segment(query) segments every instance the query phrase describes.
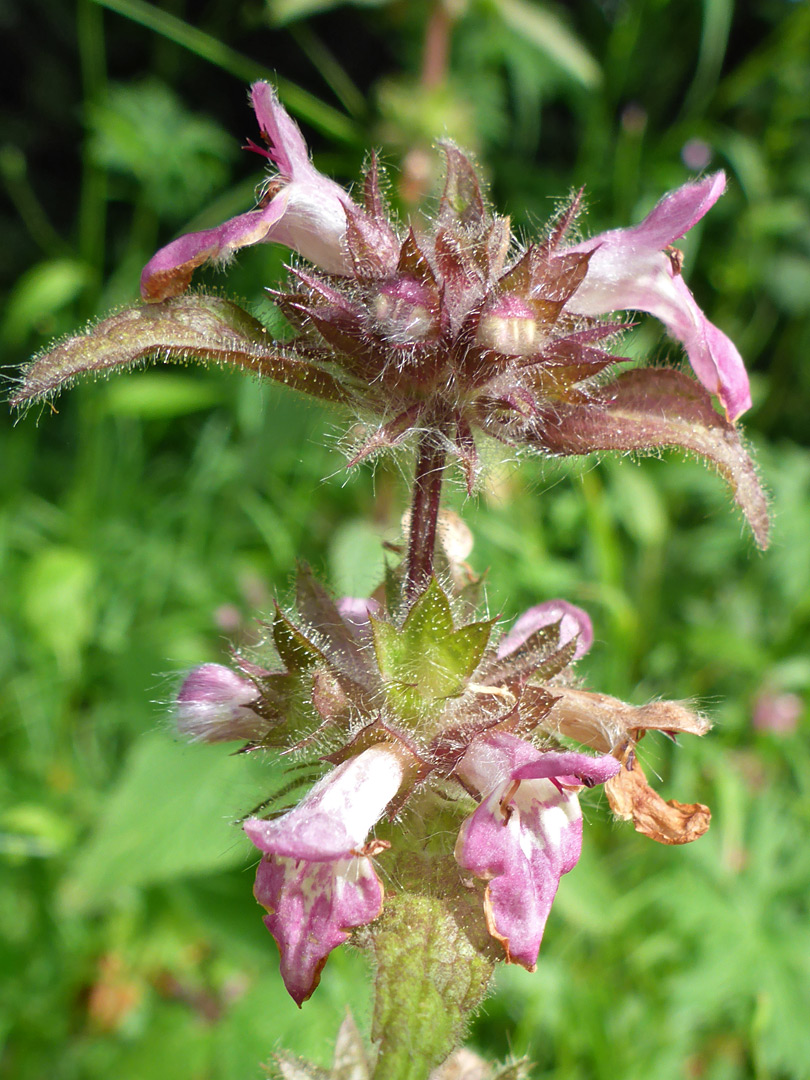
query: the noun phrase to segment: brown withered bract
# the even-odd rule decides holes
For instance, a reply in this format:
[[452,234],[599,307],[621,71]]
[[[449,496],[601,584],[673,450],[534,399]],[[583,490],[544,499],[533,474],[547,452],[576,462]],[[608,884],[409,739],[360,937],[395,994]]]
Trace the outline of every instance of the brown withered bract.
[[637,708],[611,696],[568,687],[555,687],[556,701],[545,723],[548,728],[602,752],[610,752],[622,762],[623,769],[604,785],[609,804],[616,816],[624,820],[632,820],[636,830],[661,843],[678,844],[690,842],[703,834],[710,827],[711,811],[703,804],[682,804],[674,800],[666,802],[649,785],[636,755],[636,745],[648,730],[658,730],[673,738],[680,733],[703,735],[709,730],[709,722],[676,701],[657,701]]

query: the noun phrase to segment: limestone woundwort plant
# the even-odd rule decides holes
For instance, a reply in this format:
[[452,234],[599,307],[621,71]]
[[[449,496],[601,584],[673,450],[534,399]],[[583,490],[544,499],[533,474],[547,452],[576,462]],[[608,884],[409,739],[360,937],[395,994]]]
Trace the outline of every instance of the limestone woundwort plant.
[[[251,91],[266,156],[273,167],[257,207],[215,229],[180,237],[153,256],[142,274],[143,301],[35,358],[21,377],[14,405],[47,397],[78,374],[125,368],[148,358],[229,364],[343,406],[362,435],[350,449],[350,466],[401,444],[413,443],[414,471],[401,560],[371,598],[334,600],[306,569],[300,570],[295,611],[276,607],[265,645],[235,656],[233,668],[208,663],[189,673],[176,698],[179,730],[197,740],[245,742],[250,750],[274,752],[315,768],[320,777],[294,808],[288,791],[243,826],[261,855],[254,890],[280,952],[283,981],[299,1006],[314,992],[331,949],[349,940],[375,956],[375,995],[371,1059],[349,1027],[342,1032],[337,1057],[357,1075],[397,1080],[441,1075],[499,960],[533,969],[559,879],[577,863],[582,839],[581,790],[602,783],[614,813],[656,840],[675,845],[695,839],[709,826],[708,808],[664,801],[647,785],[634,748],[647,729],[704,734],[707,722],[673,701],[635,707],[579,687],[571,670],[594,636],[587,614],[562,600],[546,600],[524,613],[506,635],[477,611],[478,581],[465,562],[471,542],[463,524],[441,508],[444,472],[455,463],[472,493],[481,471],[477,446],[484,437],[551,456],[678,447],[700,456],[726,478],[761,547],[768,541],[766,503],[733,422],[749,405],[747,377],[735,345],[704,316],[681,277],[680,253],[671,245],[708,211],[726,186],[721,172],[667,194],[641,224],[576,242],[569,239],[577,198],[528,247],[515,242],[507,220],[490,212],[471,162],[455,145],[445,145],[446,179],[435,219],[402,225],[387,215],[373,157],[361,188],[361,204],[314,169],[300,133],[265,82]],[[290,291],[272,293],[296,334],[284,343],[272,342],[262,324],[229,300],[187,291],[194,269],[209,259],[224,263],[238,248],[266,240],[284,244],[307,260],[292,267]],[[676,368],[621,368],[614,346],[628,323],[604,316],[629,308],[653,313],[683,345],[697,380]],[[278,1055],[275,1066],[283,1077],[324,1075],[315,1068]],[[515,1065],[497,1075],[520,1075]]]

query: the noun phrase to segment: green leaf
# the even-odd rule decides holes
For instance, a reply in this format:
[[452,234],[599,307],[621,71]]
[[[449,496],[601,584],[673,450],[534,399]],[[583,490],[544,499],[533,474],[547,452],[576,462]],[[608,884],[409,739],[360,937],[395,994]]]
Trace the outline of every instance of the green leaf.
[[47,324],[47,320],[62,310],[78,297],[91,281],[91,270],[85,263],[69,258],[56,258],[36,265],[20,278],[7,301],[2,324],[2,335],[10,345],[23,343],[30,333]]
[[185,363],[192,361],[230,366],[275,380],[309,394],[332,401],[343,401],[344,393],[330,374],[308,363],[288,357],[270,344],[262,324],[233,302],[221,298],[199,294],[187,294],[158,303],[140,304],[122,309],[79,335],[67,338],[39,355],[24,369],[16,391],[11,398],[11,404],[18,407],[38,399],[48,399],[82,373],[96,375],[114,370],[125,370],[149,360]]
[[603,78],[599,65],[577,36],[572,33],[557,15],[524,0],[494,0],[494,5],[503,21],[524,40],[529,42],[553,60],[572,77],[584,86],[590,88],[597,87]]
[[358,518],[339,525],[333,534],[329,545],[328,554],[331,581],[337,595],[362,597],[369,596],[383,579],[385,572],[385,560],[378,530],[370,523]]
[[140,739],[132,748],[120,779],[108,794],[99,815],[97,827],[77,857],[65,886],[65,900],[76,909],[104,905],[117,890],[246,865],[253,856],[251,845],[233,823],[246,808],[255,805],[280,776],[281,766],[273,766],[277,773],[269,775],[266,760],[261,762],[262,773],[243,755],[224,755],[221,747],[189,745],[173,741],[165,734],[150,734]]
[[82,650],[92,635],[95,623],[94,564],[86,554],[73,548],[50,546],[37,552],[26,565],[22,583],[22,601],[25,618],[39,641],[53,653],[62,672],[72,674],[78,670]]
[[488,642],[492,625],[491,621],[476,622],[454,630],[449,599],[433,577],[427,588],[413,605],[401,629],[381,620],[371,619],[378,665],[385,681],[388,703],[397,716],[413,719],[427,712],[440,700],[462,693],[470,676],[478,665]]
[[318,661],[324,659],[323,653],[289,620],[277,606],[272,629],[274,643],[281,659],[288,671],[293,672],[305,671]]
[[767,500],[758,478],[755,467],[741,440],[738,430],[714,409],[710,395],[700,384],[682,372],[669,369],[635,369],[625,372],[594,395],[586,405],[563,405],[546,415],[538,428],[537,445],[548,453],[566,455],[610,451],[648,451],[666,447],[677,448],[696,455],[715,468],[727,482],[750,527],[758,547],[768,547],[770,526]]
[[222,387],[212,380],[162,372],[158,373],[141,374],[138,379],[112,383],[105,390],[104,399],[107,410],[113,415],[151,419],[169,419],[213,407],[222,400]]

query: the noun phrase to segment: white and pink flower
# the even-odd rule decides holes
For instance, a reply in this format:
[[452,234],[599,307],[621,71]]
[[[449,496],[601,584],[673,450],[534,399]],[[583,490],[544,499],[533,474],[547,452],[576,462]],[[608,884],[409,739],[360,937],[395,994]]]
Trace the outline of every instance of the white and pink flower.
[[731,340],[705,316],[681,275],[680,253],[669,247],[686,234],[712,207],[727,187],[725,173],[719,171],[698,181],[686,184],[664,196],[641,223],[632,227],[604,232],[567,250],[592,254],[586,276],[569,304],[571,310],[586,316],[597,316],[618,310],[630,309],[648,312],[660,320],[670,334],[684,345],[691,365],[700,383],[721,401],[729,420],[734,420],[751,406],[748,377],[738,350]]
[[145,299],[156,301],[180,294],[188,287],[194,269],[209,261],[224,263],[240,248],[258,243],[275,242],[296,251],[328,273],[347,274],[352,267],[344,242],[347,226],[347,213],[354,205],[346,190],[314,168],[300,130],[280,104],[274,89],[267,82],[256,82],[251,89],[251,99],[266,148],[253,147],[265,156],[277,171],[268,181],[267,194],[258,207],[211,229],[183,235],[158,251],[146,265],[141,275],[141,292]]

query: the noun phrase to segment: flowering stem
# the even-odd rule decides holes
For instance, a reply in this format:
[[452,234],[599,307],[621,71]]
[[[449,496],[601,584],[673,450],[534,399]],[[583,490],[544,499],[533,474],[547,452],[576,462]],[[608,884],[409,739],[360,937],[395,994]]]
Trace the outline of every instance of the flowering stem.
[[[479,919],[470,918],[464,898],[455,901],[404,891],[387,901],[383,915],[373,924],[372,933],[376,960],[375,1001],[371,1036],[379,1049],[372,1080],[425,1080],[436,1066],[445,1060],[463,1038],[470,1017],[485,995],[494,965],[477,936]],[[426,867],[422,881],[431,875]]]
[[433,572],[437,523],[446,455],[440,432],[431,427],[421,435],[417,454],[410,519],[404,595],[407,603],[411,603],[425,588]]

